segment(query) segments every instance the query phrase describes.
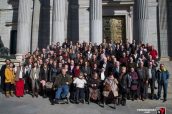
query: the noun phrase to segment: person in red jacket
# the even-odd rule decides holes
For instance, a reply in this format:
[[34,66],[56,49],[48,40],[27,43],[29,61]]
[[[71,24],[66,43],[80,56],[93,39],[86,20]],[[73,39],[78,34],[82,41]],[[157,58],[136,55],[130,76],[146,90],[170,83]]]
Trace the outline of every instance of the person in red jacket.
[[75,68],[74,69],[74,77],[79,77],[80,73],[80,68],[79,64],[76,64]]
[[156,49],[155,49],[153,45],[150,50],[149,55],[151,55],[153,60],[159,59],[158,58],[158,53]]

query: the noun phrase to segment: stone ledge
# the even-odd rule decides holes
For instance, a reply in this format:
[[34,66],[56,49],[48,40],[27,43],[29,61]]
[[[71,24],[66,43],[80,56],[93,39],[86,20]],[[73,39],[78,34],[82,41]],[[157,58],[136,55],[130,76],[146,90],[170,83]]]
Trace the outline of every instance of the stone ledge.
[[162,57],[161,56],[160,61],[172,61],[172,57]]
[[[5,59],[4,58],[0,58],[0,69],[2,65],[5,64]],[[16,65],[17,65],[21,62],[15,59],[9,59]]]

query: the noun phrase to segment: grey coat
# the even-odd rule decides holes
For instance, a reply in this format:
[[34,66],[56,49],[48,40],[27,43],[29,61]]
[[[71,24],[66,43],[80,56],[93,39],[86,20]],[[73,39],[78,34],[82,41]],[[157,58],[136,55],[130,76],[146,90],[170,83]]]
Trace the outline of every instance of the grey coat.
[[40,68],[37,68],[35,71],[34,68],[32,68],[31,71],[30,76],[31,80],[35,80],[35,73],[36,75],[36,79],[39,79]]
[[[36,68],[36,69],[35,71],[33,67],[31,70],[30,77],[32,81],[32,88],[33,90],[36,86],[37,89],[39,89],[39,78],[40,68]],[[36,73],[36,77],[35,79],[35,75]]]

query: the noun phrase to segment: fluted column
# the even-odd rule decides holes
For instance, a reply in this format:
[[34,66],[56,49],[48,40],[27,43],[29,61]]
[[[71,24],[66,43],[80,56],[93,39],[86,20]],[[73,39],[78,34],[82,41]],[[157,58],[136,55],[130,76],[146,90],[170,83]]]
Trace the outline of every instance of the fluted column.
[[[169,36],[171,33],[170,29],[171,24],[168,24],[172,21],[170,17],[172,16],[169,16],[168,18],[168,14],[171,15],[170,8],[171,10],[171,5],[169,5],[171,1],[169,0],[160,0],[158,1],[159,5],[159,9],[158,7],[159,13],[159,39],[158,37],[159,41],[159,47],[161,48],[159,48],[161,60],[163,61],[164,58],[165,61],[168,60],[169,56],[171,56],[172,54],[172,49],[170,45],[171,45],[171,35],[169,38]],[[168,12],[169,10],[169,14]]]
[[52,42],[55,43],[60,42],[62,44],[64,42],[65,36],[64,30],[65,22],[65,0],[54,0],[53,7],[53,28],[52,33],[53,31],[52,36]]
[[16,58],[19,59],[21,59],[22,55],[27,53],[30,52],[31,35],[31,24],[32,16],[31,5],[31,1],[29,0],[19,0],[18,18],[17,33],[17,52],[16,56],[20,58]]
[[34,1],[33,5],[34,3],[33,8],[33,17],[32,21],[33,19],[32,26],[32,37],[31,41],[32,39],[31,43],[31,47],[32,45],[31,50],[32,52],[35,51],[36,48],[38,48],[38,42],[39,36],[38,38],[39,34],[39,28],[40,24],[39,26],[40,22],[40,11],[41,5],[40,7],[41,3],[40,5],[40,0],[34,0],[33,3]]
[[91,42],[94,43],[98,43],[98,44],[102,43],[102,0],[91,0]]
[[148,0],[135,0],[135,6],[136,10],[135,8],[136,13],[136,17],[137,25],[136,23],[137,29],[136,27],[137,32],[136,30],[137,41],[139,42],[148,43],[149,39],[148,34],[148,18],[149,20],[148,11]]

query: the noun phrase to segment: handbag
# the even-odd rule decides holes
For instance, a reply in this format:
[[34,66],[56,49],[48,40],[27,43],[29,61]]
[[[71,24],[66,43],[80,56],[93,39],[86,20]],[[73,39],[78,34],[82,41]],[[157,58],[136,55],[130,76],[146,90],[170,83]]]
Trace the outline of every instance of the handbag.
[[46,88],[51,89],[53,86],[53,82],[48,82],[45,84]]
[[107,83],[106,82],[103,90],[106,91],[111,91],[111,87],[110,84]]

